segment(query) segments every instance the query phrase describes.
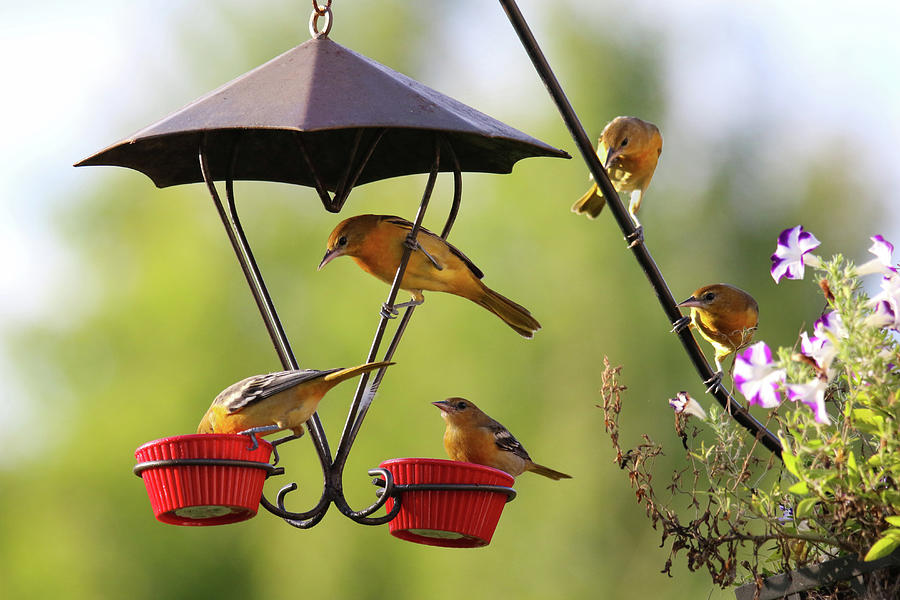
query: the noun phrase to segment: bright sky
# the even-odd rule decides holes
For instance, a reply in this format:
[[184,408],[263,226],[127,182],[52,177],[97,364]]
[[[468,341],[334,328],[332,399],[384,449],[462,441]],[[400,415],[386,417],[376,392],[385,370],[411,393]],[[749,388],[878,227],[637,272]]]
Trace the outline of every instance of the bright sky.
[[[669,107],[666,144],[695,165],[702,164],[705,142],[766,117],[786,125],[759,132],[772,140],[771,169],[789,180],[781,157],[809,152],[840,131],[846,134],[847,146],[830,149],[836,168],[852,168],[881,186],[886,206],[895,207],[900,199],[900,173],[896,140],[900,138],[900,38],[895,31],[900,19],[900,3],[890,0],[854,2],[783,0],[609,0],[624,20],[647,25],[665,45]],[[0,99],[4,133],[0,145],[0,253],[7,258],[0,274],[0,340],[11,324],[48,315],[53,308],[53,280],[67,282],[69,259],[52,231],[53,210],[102,182],[103,168],[73,169],[71,164],[161,116],[147,107],[169,90],[158,87],[177,85],[180,54],[187,49],[178,39],[194,28],[215,31],[216,21],[204,13],[209,0],[86,0],[76,3],[47,0],[42,3],[5,3],[0,6],[0,51],[6,88]],[[463,18],[447,22],[448,34],[455,42],[441,45],[441,51],[457,53],[442,59],[467,65],[468,81],[441,80],[437,87],[502,118],[495,92],[498,79],[513,87],[531,86],[536,76],[531,70],[511,71],[506,67],[522,52],[499,6],[487,11],[485,0],[462,0]],[[19,381],[18,392],[0,395],[0,428],[27,420],[27,384]],[[621,35],[627,28],[613,29],[597,8],[602,0],[582,0],[570,16],[601,34]],[[268,0],[261,5],[277,19],[298,18],[297,44],[306,39],[304,19],[296,17],[309,3]],[[550,10],[565,10],[564,3],[520,0],[520,7],[540,37],[543,29],[541,18]],[[336,28],[340,18],[352,18],[352,2],[336,0]],[[174,110],[207,90],[188,91],[168,108]],[[10,351],[0,344],[0,376],[11,377],[2,357]],[[882,233],[900,242],[895,211],[892,226]],[[495,52],[484,57],[484,43],[495,44]],[[466,56],[467,48],[478,48],[479,56]],[[433,0],[442,14],[448,11],[441,1]],[[132,78],[135,68],[148,76]],[[237,0],[221,0],[221,4],[238,5]],[[466,35],[479,42],[466,45]]]

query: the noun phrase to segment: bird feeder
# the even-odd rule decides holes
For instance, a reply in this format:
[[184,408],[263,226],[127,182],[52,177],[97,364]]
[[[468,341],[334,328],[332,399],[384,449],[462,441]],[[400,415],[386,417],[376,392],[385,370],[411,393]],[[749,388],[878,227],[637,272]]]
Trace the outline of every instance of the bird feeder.
[[[339,213],[357,185],[403,175],[429,174],[409,238],[414,243],[439,173],[453,173],[453,200],[440,237],[448,238],[461,203],[463,171],[507,174],[522,157],[569,157],[567,153],[544,143],[329,39],[333,18],[330,0],[322,7],[314,1],[310,27],[312,39],[233,80],[153,124],[76,164],[122,166],[145,173],[158,187],[204,182],[217,210],[284,369],[299,368],[241,224],[233,189],[236,180],[260,180],[314,187],[326,211]],[[276,447],[295,436],[260,444],[256,451],[247,436],[190,435],[150,442],[138,449],[136,473],[146,481],[157,518],[168,523],[196,525],[223,524],[254,516],[258,504],[297,528],[311,528],[322,519],[331,504],[357,523],[376,525],[391,522],[394,536],[417,542],[453,546],[485,545],[489,542],[504,503],[514,498],[511,476],[487,467],[461,469],[433,464],[411,470],[391,460],[368,472],[382,488],[374,505],[354,511],[344,499],[342,477],[347,457],[385,372],[384,368],[360,377],[336,452],[332,454],[318,415],[306,422],[325,477],[320,501],[310,510],[296,513],[285,508],[285,496],[297,487],[295,482],[282,487],[273,503],[260,491],[263,478],[283,474]],[[414,516],[443,494],[453,494],[453,502],[490,505],[487,524],[418,522]],[[393,308],[412,249],[406,247],[381,313],[366,362],[376,361],[386,329],[397,311]],[[192,487],[245,487],[252,499],[193,495]],[[381,359],[389,362],[416,307],[407,306]],[[195,438],[238,438],[205,444]],[[216,183],[225,181],[224,203]],[[387,515],[370,516],[387,504]],[[422,481],[415,474],[435,470]],[[248,483],[237,483],[239,474],[248,476]]]
[[141,446],[134,452],[139,463],[134,472],[143,478],[156,518],[165,523],[181,525],[215,525],[239,522],[255,516],[258,510],[264,482],[268,475],[280,474],[281,469],[268,464],[273,448],[269,442],[260,441],[254,449],[250,447],[246,436],[234,434],[208,434],[175,436],[152,441]]
[[[394,537],[422,544],[447,547],[480,547],[489,544],[505,504],[516,496],[511,486],[514,478],[502,471],[482,465],[440,459],[404,458],[385,461],[380,465],[383,475],[391,477],[393,490],[386,489],[384,493],[389,499],[386,506],[389,515],[399,506],[396,516],[389,522],[389,531]],[[392,492],[404,493],[402,503],[394,499],[397,494]]]

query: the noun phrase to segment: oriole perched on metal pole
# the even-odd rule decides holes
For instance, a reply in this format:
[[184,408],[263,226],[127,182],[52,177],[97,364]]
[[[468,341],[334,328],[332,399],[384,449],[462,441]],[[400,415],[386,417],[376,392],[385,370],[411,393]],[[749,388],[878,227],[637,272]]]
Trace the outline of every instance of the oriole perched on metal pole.
[[[715,349],[716,376],[707,383],[712,383],[720,381],[724,371],[721,361],[750,344],[758,325],[759,310],[757,302],[750,294],[732,285],[719,283],[705,286],[698,289],[688,298],[676,306],[691,309],[690,322]],[[682,327],[679,322],[675,329]]]
[[[650,183],[657,165],[662,148],[662,138],[658,128],[653,124],[635,117],[619,116],[608,123],[603,130],[598,141],[597,156],[604,161],[604,166],[616,190],[620,192],[632,192],[628,209],[636,228],[641,226],[636,214],[640,207],[644,194]],[[589,189],[572,207],[572,211],[594,219],[600,214],[606,202],[597,184],[593,183]]]
[[[420,228],[400,286],[411,293],[413,300],[393,307],[413,306],[424,302],[423,291],[437,291],[451,293],[468,299],[492,312],[523,337],[532,338],[541,325],[525,308],[487,287],[481,280],[483,273],[466,255],[443,239],[424,228]],[[319,265],[319,270],[338,256],[351,256],[362,269],[388,284],[392,283],[401,259],[405,244],[412,243],[408,238],[413,223],[396,216],[367,214],[349,218],[338,224],[329,236],[326,253]]]

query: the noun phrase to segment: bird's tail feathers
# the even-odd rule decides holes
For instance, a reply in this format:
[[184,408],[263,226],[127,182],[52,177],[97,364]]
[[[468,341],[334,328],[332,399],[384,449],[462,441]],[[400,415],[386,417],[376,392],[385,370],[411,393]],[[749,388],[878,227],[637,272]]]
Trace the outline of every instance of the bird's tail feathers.
[[323,380],[327,382],[333,382],[335,385],[345,380],[370,371],[395,364],[396,363],[385,361],[373,362],[353,367],[345,368],[334,372],[324,376]]
[[573,477],[569,475],[533,462],[526,468],[528,470],[551,479],[556,480],[571,478]]
[[598,217],[605,205],[606,201],[602,195],[597,184],[593,183],[589,189],[571,208],[572,212],[579,214],[583,214],[589,218],[594,219]]
[[541,325],[531,314],[527,309],[482,284],[484,294],[474,301],[496,315],[520,335],[526,338],[533,338],[535,332],[541,329]]

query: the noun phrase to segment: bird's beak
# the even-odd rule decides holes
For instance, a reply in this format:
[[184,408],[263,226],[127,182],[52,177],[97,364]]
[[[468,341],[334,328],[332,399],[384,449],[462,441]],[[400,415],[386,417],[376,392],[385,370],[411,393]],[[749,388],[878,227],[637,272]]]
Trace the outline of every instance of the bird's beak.
[[692,296],[687,299],[677,304],[676,306],[682,308],[699,308],[703,306],[702,302],[693,296]]
[[610,148],[607,154],[604,165],[605,169],[609,170],[614,160],[620,156],[621,152],[614,148]]
[[317,270],[320,270],[332,260],[337,257],[342,255],[337,249],[331,249],[327,250],[322,260],[318,265]]
[[432,404],[438,407],[442,412],[446,413],[450,413],[453,409],[451,403],[445,400],[440,401],[432,402]]

